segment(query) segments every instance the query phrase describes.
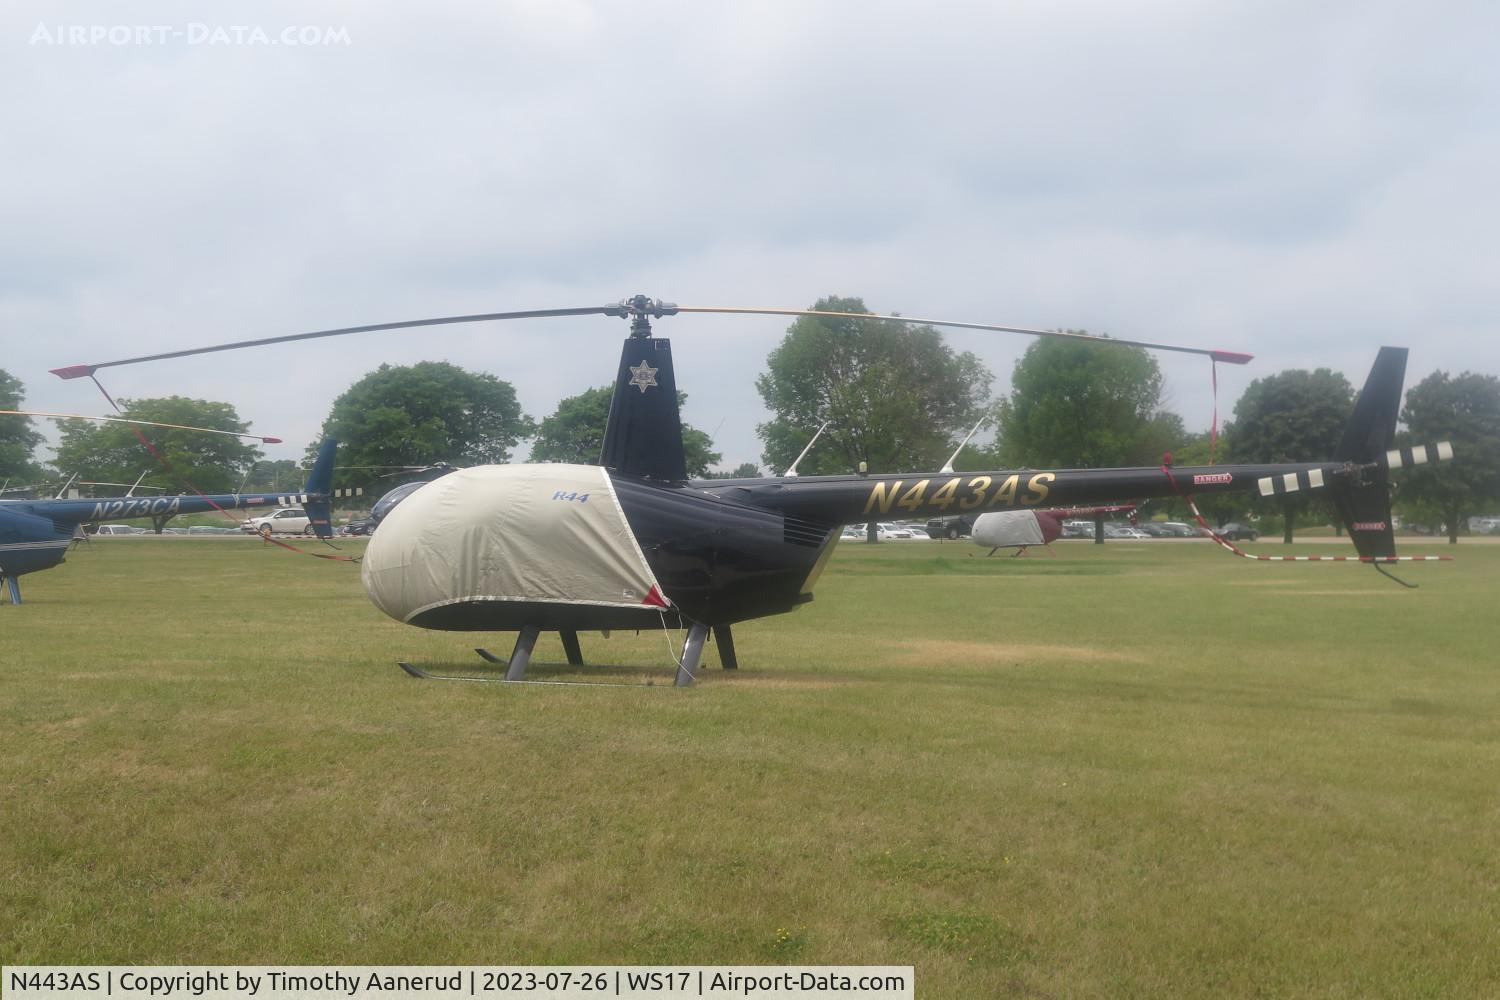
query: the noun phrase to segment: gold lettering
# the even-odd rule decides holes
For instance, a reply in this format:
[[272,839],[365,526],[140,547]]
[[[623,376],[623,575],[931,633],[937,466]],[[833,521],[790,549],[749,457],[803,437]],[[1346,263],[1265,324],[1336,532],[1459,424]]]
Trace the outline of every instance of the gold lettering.
[[898,507],[914,512],[922,505],[926,489],[930,481],[925,479],[918,482],[905,493],[897,503]]
[[896,481],[892,484],[881,482],[875,483],[864,511],[867,515],[878,506],[879,513],[888,513],[897,493],[903,485],[903,481]]
[[967,485],[975,491],[971,496],[960,502],[959,507],[964,510],[969,510],[984,504],[986,493],[992,482],[991,478],[987,476],[979,476],[970,480]]
[[954,501],[957,489],[960,483],[960,479],[954,477],[941,487],[928,502],[942,511],[946,511]]
[[1026,505],[1035,505],[1041,503],[1049,495],[1050,489],[1047,484],[1054,482],[1057,477],[1052,473],[1039,473],[1031,477],[1027,487],[1031,492],[1022,497],[1021,502]]
[[1020,475],[1011,475],[999,486],[990,502],[989,506],[998,506],[1003,504],[1008,506],[1013,505],[1019,485]]

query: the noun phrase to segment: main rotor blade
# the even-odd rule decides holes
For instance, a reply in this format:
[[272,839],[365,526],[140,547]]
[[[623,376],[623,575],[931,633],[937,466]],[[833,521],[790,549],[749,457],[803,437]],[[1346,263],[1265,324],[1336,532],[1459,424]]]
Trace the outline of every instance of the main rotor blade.
[[1245,364],[1253,359],[1253,355],[1230,351],[1204,349],[1113,338],[1086,334],[1044,330],[1002,325],[927,319],[904,316],[819,310],[810,310],[677,305],[675,310],[681,313],[798,316],[868,319],[924,325],[1013,333],[1129,346],[1210,356],[1215,360],[1235,364]]
[[655,317],[680,313],[706,313],[744,315],[802,316],[863,319],[1010,333],[1121,345],[1209,356],[1215,360],[1235,364],[1247,364],[1254,356],[1240,352],[1204,349],[1059,331],[889,315],[819,310],[707,306],[680,306],[637,296],[618,303],[600,306],[499,312],[355,326],[227,343],[91,364],[81,364],[52,369],[52,373],[64,379],[89,377],[102,368],[184,357],[261,346],[359,333],[489,321],[593,315]]
[[277,437],[176,424],[123,418],[34,411],[0,410],[0,415],[10,415],[59,419],[75,419],[184,430],[253,439],[268,444],[282,443],[282,439]]
[[50,370],[64,380],[90,376],[102,368],[177,358],[252,347],[360,333],[496,320],[611,314],[611,310],[619,310],[619,305],[606,306],[516,311],[446,317],[356,326],[249,340],[91,364],[75,365]]

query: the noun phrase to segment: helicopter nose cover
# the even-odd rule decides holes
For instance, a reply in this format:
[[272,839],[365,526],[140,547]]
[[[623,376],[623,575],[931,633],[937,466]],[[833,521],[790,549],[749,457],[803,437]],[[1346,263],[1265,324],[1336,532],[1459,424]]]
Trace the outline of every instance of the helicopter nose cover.
[[405,623],[430,609],[467,602],[513,601],[637,608],[667,606],[659,586],[629,526],[606,471],[602,467],[560,464],[478,466],[453,472],[423,486],[390,511],[373,536],[362,561],[362,580],[373,603],[388,615]]
[[980,546],[997,547],[1014,547],[1044,544],[1052,539],[1045,537],[1039,513],[1029,510],[1014,511],[1000,511],[983,514],[976,521],[972,530],[973,541]]

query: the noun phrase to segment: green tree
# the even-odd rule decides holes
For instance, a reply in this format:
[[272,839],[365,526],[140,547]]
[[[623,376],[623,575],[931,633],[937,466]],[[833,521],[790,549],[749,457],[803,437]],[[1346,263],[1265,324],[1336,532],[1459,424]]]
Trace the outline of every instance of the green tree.
[[[825,420],[830,425],[797,470],[806,475],[849,473],[863,462],[870,471],[886,472],[935,466],[943,461],[979,414],[988,396],[992,374],[970,353],[955,353],[933,327],[858,318],[801,317],[792,323],[780,345],[768,356],[767,369],[757,380],[757,389],[774,418],[756,428],[764,444],[763,463],[774,470],[786,470]],[[861,313],[869,311],[859,298],[824,298],[815,303],[813,309]]]
[[[1234,418],[1228,430],[1233,439],[1227,455],[1236,463],[1276,463],[1332,459],[1353,410],[1355,391],[1344,376],[1324,367],[1311,372],[1298,369],[1285,371],[1253,381],[1235,405]],[[1298,493],[1260,501],[1279,508],[1284,518],[1284,543],[1292,543],[1297,514],[1312,505],[1325,514],[1329,511],[1326,500],[1311,501]]]
[[[133,482],[143,471],[148,473],[141,485],[160,488],[169,493],[185,492],[195,488],[209,494],[235,491],[245,471],[260,456],[260,449],[235,438],[186,430],[135,427],[118,424],[95,424],[80,420],[66,420],[61,423],[61,438],[57,453],[57,467],[64,473],[91,480]],[[239,418],[232,404],[176,396],[161,398],[119,401],[125,418],[164,422],[241,433],[249,426]],[[139,431],[166,460],[166,464],[141,442]]]
[[761,477],[761,470],[755,463],[745,462],[731,470],[709,473],[707,478],[716,479],[752,479]]
[[[31,461],[35,448],[42,440],[42,435],[33,428],[31,417],[3,416],[0,420],[0,480],[36,477],[41,470]],[[22,382],[0,368],[0,409],[21,410],[24,397],[24,387]]]
[[1401,498],[1438,513],[1447,526],[1450,543],[1456,543],[1459,529],[1468,516],[1488,512],[1489,505],[1500,504],[1500,378],[1467,372],[1455,377],[1439,370],[1409,390],[1402,413],[1413,444],[1425,444],[1449,441],[1454,447],[1454,461],[1424,466],[1406,472],[1400,481]]
[[295,461],[288,459],[281,459],[270,461],[258,461],[254,463],[244,480],[241,492],[259,492],[270,493],[301,490],[307,477],[307,471]]
[[[1231,452],[1227,435],[1222,430],[1215,443],[1209,431],[1196,434],[1185,434],[1170,451],[1175,466],[1200,466],[1223,460]],[[1195,494],[1192,498],[1199,511],[1211,525],[1222,525],[1230,521],[1244,521],[1251,508],[1247,495],[1236,493]],[[1143,514],[1167,513],[1168,519],[1193,522],[1192,511],[1187,502],[1179,497],[1150,499],[1143,506]]]
[[[722,454],[712,450],[712,439],[708,434],[684,423],[682,428],[686,471],[690,478],[702,478],[706,476],[710,467],[722,460]],[[686,401],[687,395],[679,391],[679,405]]]
[[[350,470],[340,481],[369,488],[381,474],[374,467],[423,466],[440,461],[458,465],[506,463],[517,443],[534,432],[533,422],[522,412],[511,384],[486,373],[472,373],[446,362],[423,362],[410,366],[383,365],[358,381],[335,400],[321,432],[340,441],[338,464]],[[315,458],[317,443],[308,448],[308,462]]]
[[995,413],[998,433],[997,457],[1002,465],[1038,467],[1104,467],[1158,464],[1162,455],[1186,437],[1180,417],[1160,409],[1162,378],[1156,360],[1143,348],[1045,338],[1033,343],[1015,365],[1011,394],[999,402]]
[[[555,462],[593,465],[599,462],[614,386],[604,385],[561,400],[553,414],[540,421],[529,459],[534,462]],[[685,423],[682,427],[685,461],[688,475],[693,478],[703,478],[711,466],[721,460],[722,454],[712,451],[712,441],[709,435]],[[678,391],[679,408],[685,404],[688,395]]]

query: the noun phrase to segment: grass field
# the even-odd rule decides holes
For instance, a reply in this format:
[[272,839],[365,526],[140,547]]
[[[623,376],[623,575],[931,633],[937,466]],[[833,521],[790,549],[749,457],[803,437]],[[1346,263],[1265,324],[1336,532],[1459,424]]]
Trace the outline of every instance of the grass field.
[[[726,675],[711,649],[698,687],[674,691],[662,634],[583,636],[594,679],[658,682],[656,687],[505,686],[411,681],[394,660],[467,671],[484,641],[507,653],[511,637],[426,633],[385,620],[365,599],[354,567],[293,556],[244,539],[99,539],[56,570],[24,578],[27,604],[0,607],[0,959],[7,963],[914,963],[924,997],[1496,997],[1500,988],[1500,547],[1459,545],[1456,563],[1398,569],[1422,588],[1405,591],[1364,566],[1246,564],[1199,542],[1063,544],[1057,558],[989,559],[971,545],[902,543],[841,547],[809,607],[735,630],[743,669]],[[546,637],[538,656],[560,660],[560,645]]]

